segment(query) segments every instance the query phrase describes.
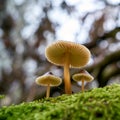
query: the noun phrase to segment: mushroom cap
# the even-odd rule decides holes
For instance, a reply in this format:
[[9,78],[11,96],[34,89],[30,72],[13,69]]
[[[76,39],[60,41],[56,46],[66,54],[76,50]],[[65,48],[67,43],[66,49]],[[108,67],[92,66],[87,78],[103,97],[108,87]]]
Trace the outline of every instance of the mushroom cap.
[[88,62],[90,58],[90,51],[83,45],[76,43],[68,41],[58,40],[60,41],[55,42],[47,47],[45,51],[45,55],[48,60],[48,61],[52,63],[60,66],[64,66],[65,58],[66,54],[68,54],[69,58],[69,63],[70,67],[74,67],[76,68],[85,66]]
[[45,86],[49,86],[47,85],[50,84],[50,86],[58,86],[62,83],[62,79],[53,75],[50,73],[51,74],[48,73],[46,74],[45,74],[37,78],[36,78],[35,82],[39,85]]
[[72,77],[74,81],[78,81],[76,82],[84,80],[88,82],[92,81],[94,79],[87,71],[83,72],[83,71],[80,73],[74,74]]

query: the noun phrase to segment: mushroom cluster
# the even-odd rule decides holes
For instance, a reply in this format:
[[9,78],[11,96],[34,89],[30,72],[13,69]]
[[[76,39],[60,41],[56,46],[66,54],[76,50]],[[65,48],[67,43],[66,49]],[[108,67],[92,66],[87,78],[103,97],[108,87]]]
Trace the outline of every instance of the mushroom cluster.
[[[80,68],[86,66],[89,60],[91,55],[89,50],[83,45],[76,43],[68,41],[67,41],[60,40],[55,42],[50,45],[47,46],[45,50],[45,55],[48,61],[56,65],[61,66],[64,68],[64,75],[65,93],[68,94],[72,94],[71,85],[70,77],[70,73],[69,71],[70,67],[75,68]],[[50,95],[50,86],[57,86],[61,84],[62,80],[62,79],[56,76],[55,76],[50,72],[48,72],[48,73],[41,76],[36,79],[36,83],[39,85],[47,86],[46,98],[48,98]],[[86,72],[82,73],[81,73],[73,75],[73,80],[78,81],[82,81],[82,91],[84,91],[84,80],[85,80],[89,81],[93,79],[90,75],[86,74]]]
[[55,42],[47,47],[45,53],[45,55],[49,62],[50,62],[56,65],[63,66],[64,70],[64,76],[65,92],[67,94],[72,94],[71,86],[70,75],[69,68],[72,67],[77,68],[85,66],[88,62],[90,58],[90,51],[84,46],[83,45],[68,41],[58,40],[60,41]]

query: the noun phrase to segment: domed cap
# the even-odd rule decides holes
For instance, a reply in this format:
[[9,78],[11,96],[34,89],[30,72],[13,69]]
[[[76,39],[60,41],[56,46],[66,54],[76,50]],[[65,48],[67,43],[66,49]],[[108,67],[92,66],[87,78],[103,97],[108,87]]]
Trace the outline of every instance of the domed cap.
[[87,71],[83,70],[79,73],[75,74],[72,76],[73,80],[78,82],[79,81],[85,80],[85,81],[89,82],[93,80],[94,79]]
[[47,47],[45,53],[46,57],[48,60],[50,62],[57,65],[64,66],[64,64],[66,56],[68,56],[69,65],[72,67],[81,67],[85,66],[88,62],[90,58],[90,51],[84,46],[80,44],[68,41],[64,41],[60,40],[52,44]]
[[37,78],[35,81],[38,85],[47,86],[48,86],[48,84],[51,86],[58,86],[62,83],[62,79],[58,77],[57,77],[50,72],[47,73]]

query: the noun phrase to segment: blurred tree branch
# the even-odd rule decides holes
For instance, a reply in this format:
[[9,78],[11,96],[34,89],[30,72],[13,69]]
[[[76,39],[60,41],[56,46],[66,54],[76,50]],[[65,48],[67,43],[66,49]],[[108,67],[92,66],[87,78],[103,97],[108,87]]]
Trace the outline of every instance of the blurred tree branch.
[[[99,36],[97,35],[91,42],[84,44],[84,45],[90,49],[91,49],[98,45],[99,43],[100,42],[109,38],[114,38],[115,40],[116,34],[116,33],[120,32],[120,27],[116,27],[116,28],[109,32],[105,33],[101,36]],[[94,32],[95,32],[95,31],[94,30]]]

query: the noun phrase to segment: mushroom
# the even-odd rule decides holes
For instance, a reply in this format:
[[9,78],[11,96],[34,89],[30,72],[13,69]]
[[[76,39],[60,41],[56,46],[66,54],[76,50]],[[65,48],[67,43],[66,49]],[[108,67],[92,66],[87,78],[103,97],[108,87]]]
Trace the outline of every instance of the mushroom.
[[58,86],[62,83],[62,79],[58,77],[55,76],[55,74],[54,76],[52,72],[47,72],[47,73],[37,78],[36,78],[35,82],[39,85],[43,86],[47,86],[46,98],[49,98],[50,94],[50,86]]
[[84,92],[84,81],[90,82],[91,81],[94,79],[86,70],[81,70],[80,73],[75,74],[72,76],[73,80],[78,82],[79,81],[83,82],[82,83],[82,92]]
[[88,62],[90,57],[90,51],[84,46],[80,44],[68,41],[58,40],[60,41],[55,42],[47,47],[45,53],[45,55],[49,62],[50,62],[56,65],[63,66],[64,68],[64,76],[65,92],[67,94],[72,94],[71,87],[70,75],[69,70],[70,67],[74,67],[77,68],[85,66]]

